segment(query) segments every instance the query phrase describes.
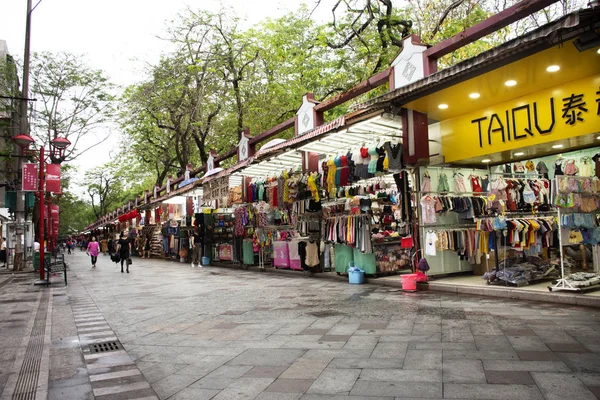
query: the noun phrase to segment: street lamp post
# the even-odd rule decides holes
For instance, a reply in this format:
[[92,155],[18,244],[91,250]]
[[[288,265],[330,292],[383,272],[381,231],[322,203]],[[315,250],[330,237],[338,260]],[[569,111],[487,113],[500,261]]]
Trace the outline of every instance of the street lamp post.
[[[29,150],[29,146],[34,142],[33,138],[25,134],[21,134],[13,137],[13,141],[22,149],[22,155],[27,155],[38,159],[39,163],[39,182],[37,191],[39,200],[39,217],[38,238],[40,245],[40,265],[39,269],[41,282],[45,279],[44,264],[45,260],[44,237],[44,233],[45,227],[44,223],[45,203],[45,187],[46,173],[45,175],[47,156],[44,147],[40,145],[39,154],[34,150]],[[63,151],[71,144],[69,140],[65,138],[57,137],[50,142],[50,156],[55,155],[58,151],[58,158],[62,157]],[[49,239],[51,235],[51,227],[49,222]]]

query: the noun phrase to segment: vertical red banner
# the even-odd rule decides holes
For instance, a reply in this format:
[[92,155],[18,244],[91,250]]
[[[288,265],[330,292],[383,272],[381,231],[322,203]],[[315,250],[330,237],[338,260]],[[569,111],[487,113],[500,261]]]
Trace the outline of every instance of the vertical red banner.
[[61,193],[60,182],[60,176],[61,172],[60,168],[60,164],[47,164],[46,169],[46,191],[52,193]]
[[22,191],[37,191],[38,189],[39,172],[39,168],[37,164],[27,163],[22,165]]

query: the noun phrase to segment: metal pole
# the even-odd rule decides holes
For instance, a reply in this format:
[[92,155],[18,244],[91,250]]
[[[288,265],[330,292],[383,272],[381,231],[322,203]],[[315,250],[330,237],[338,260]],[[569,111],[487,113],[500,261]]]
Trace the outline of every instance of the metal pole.
[[[32,0],[27,0],[26,29],[24,54],[23,77],[22,91],[20,107],[20,130],[19,134],[24,133],[29,133],[27,113],[28,105],[29,83],[30,53],[31,14],[32,6]],[[23,270],[25,262],[24,242],[23,238],[25,213],[24,194],[22,190],[17,190],[15,210],[15,214],[17,226],[21,225],[23,229],[17,229],[14,264],[13,269]],[[16,172],[22,177],[22,157],[17,157],[17,165]]]
[[45,266],[44,237],[44,224],[45,202],[45,175],[44,146],[40,147],[39,172],[39,219],[39,232],[40,254],[40,280],[43,281],[45,277],[44,266]]

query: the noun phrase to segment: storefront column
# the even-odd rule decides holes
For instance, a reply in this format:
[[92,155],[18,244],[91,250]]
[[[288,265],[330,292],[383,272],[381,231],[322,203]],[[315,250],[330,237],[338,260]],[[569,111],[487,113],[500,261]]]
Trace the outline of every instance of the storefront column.
[[425,114],[412,110],[403,108],[401,111],[402,123],[402,130],[404,149],[404,164],[416,164],[421,159],[429,159],[429,137],[428,132],[427,117]]

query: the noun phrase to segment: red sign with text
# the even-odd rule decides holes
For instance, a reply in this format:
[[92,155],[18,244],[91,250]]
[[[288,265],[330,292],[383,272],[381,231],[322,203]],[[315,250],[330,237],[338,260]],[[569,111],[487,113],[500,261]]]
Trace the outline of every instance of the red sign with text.
[[60,173],[61,173],[59,164],[48,164],[46,167],[46,191],[52,193],[61,193],[60,182]]
[[22,191],[38,191],[38,181],[39,173],[38,164],[27,163],[22,165]]

